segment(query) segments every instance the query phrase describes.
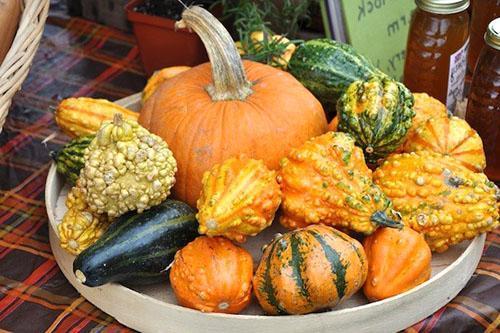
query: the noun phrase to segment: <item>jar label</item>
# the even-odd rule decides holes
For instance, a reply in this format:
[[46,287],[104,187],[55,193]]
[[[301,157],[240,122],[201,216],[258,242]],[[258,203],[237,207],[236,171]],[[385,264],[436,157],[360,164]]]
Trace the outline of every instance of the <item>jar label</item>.
[[469,40],[468,38],[464,45],[457,51],[450,56],[450,61],[447,93],[446,104],[447,108],[452,112],[454,112],[457,102],[462,100],[463,96],[467,63],[467,53],[469,45]]

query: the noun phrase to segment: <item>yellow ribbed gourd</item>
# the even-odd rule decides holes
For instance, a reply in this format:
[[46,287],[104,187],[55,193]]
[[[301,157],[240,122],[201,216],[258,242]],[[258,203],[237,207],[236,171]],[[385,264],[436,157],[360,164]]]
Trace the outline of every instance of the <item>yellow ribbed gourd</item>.
[[205,234],[209,236],[222,236],[240,242],[246,241],[246,236],[254,236],[271,224],[281,201],[281,195],[279,186],[276,180],[276,172],[268,169],[262,161],[241,156],[237,158],[231,158],[215,166],[204,174],[202,182],[202,189],[201,196],[197,202],[198,211],[197,218],[200,225],[198,230],[200,234]]
[[85,97],[69,98],[62,100],[55,112],[55,120],[60,129],[66,134],[71,137],[77,137],[94,134],[98,131],[103,121],[108,121],[113,119],[114,114],[119,113],[124,119],[137,121],[139,114],[107,100],[103,99],[97,99]]
[[278,179],[280,183],[283,197],[281,224],[290,229],[301,228],[311,224],[325,224],[330,226],[347,228],[367,235],[373,233],[379,225],[394,227],[402,227],[400,223],[393,220],[392,207],[391,203],[378,186],[373,183],[371,170],[366,165],[361,148],[355,146],[353,137],[341,132],[329,132],[323,135],[311,139],[297,149],[293,149],[289,156],[281,161],[281,169]]
[[66,205],[68,209],[58,227],[58,231],[61,247],[71,254],[77,255],[84,250],[97,241],[102,234],[106,231],[110,223],[107,217],[103,215],[94,214],[89,211],[82,192],[80,188],[75,186],[69,193],[66,201]]
[[141,100],[144,104],[153,94],[159,88],[161,84],[170,79],[185,71],[189,70],[192,67],[186,66],[174,66],[172,67],[167,67],[155,72],[148,80],[146,85],[142,92]]
[[399,211],[410,227],[424,234],[426,240],[433,251],[442,252],[446,250],[451,246],[464,240],[473,238],[481,233],[492,230],[497,227],[499,223],[498,188],[481,173],[475,173],[463,166],[456,159],[436,153],[427,151],[391,155],[374,173],[374,180],[392,201],[395,209]]
[[450,156],[458,160],[462,165],[475,172],[482,172],[486,166],[486,159],[481,138],[478,134],[465,120],[453,116],[451,117],[435,117],[427,120],[417,128],[413,135],[411,140],[406,141],[404,148],[404,152],[413,152],[423,150],[428,150]]

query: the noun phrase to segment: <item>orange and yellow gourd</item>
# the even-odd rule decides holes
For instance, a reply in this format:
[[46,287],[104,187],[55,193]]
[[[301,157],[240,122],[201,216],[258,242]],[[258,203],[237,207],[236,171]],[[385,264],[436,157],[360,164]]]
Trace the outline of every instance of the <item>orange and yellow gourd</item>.
[[371,234],[380,225],[399,227],[398,223],[392,220],[391,202],[380,189],[372,181],[372,173],[365,163],[362,150],[354,145],[354,139],[347,134],[339,132],[329,132],[323,135],[311,139],[299,148],[292,150],[288,157],[282,160],[280,174],[278,179],[281,184],[283,198],[281,224],[290,229],[298,228],[320,223],[337,227],[342,227],[366,234]]
[[415,153],[407,153],[392,155],[374,173],[374,180],[392,201],[395,209],[399,211],[412,229],[424,234],[426,240],[433,251],[442,252],[465,239],[472,239],[478,234],[492,230],[497,227],[499,223],[498,188],[484,174],[472,172],[455,159],[451,157],[428,151],[419,151]]
[[215,166],[204,174],[202,182],[202,191],[201,196],[197,203],[198,211],[197,218],[200,224],[199,233],[211,236],[223,236],[239,242],[244,242],[247,236],[254,236],[272,223],[275,213],[281,203],[281,194],[279,186],[276,180],[276,172],[268,169],[262,161],[241,156],[237,158],[230,158],[223,163]]

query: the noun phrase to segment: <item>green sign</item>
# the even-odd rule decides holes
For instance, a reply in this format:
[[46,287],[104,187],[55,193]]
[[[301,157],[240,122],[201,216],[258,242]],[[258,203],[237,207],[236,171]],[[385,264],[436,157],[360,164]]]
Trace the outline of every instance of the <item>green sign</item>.
[[414,0],[341,0],[343,18],[347,41],[354,46],[356,50],[367,57],[378,67],[386,73],[397,79],[401,79],[403,75],[407,37],[411,18],[411,14],[415,6]]

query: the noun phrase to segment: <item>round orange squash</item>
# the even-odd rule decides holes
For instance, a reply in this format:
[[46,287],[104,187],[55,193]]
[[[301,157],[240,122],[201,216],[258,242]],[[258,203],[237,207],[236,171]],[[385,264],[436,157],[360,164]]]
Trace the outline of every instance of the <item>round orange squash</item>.
[[239,313],[248,305],[251,299],[253,264],[251,255],[245,250],[235,245],[224,237],[212,237],[200,236],[177,252],[170,273],[170,282],[179,303],[183,306],[206,312]]
[[278,169],[279,160],[289,152],[292,147],[298,146],[310,138],[326,132],[327,126],[326,118],[320,102],[291,75],[281,70],[255,62],[247,61],[242,62],[233,40],[220,22],[207,11],[195,5],[184,11],[177,26],[190,28],[200,36],[206,47],[211,63],[206,63],[193,68],[165,82],[153,96],[148,99],[141,112],[139,119],[140,124],[161,137],[166,141],[173,152],[178,164],[177,182],[173,190],[176,197],[194,206],[200,194],[202,176],[205,171],[229,158],[243,154],[251,158],[263,160],[269,169]]
[[453,116],[451,117],[437,117],[431,118],[421,124],[419,128],[414,132],[412,138],[404,144],[403,150],[408,153],[423,150],[427,150],[450,156],[454,158],[467,168],[475,172],[482,172],[486,165],[486,159],[481,138],[478,134],[465,120]]
[[363,287],[363,291],[366,297],[371,301],[381,300],[404,292],[428,280],[431,274],[431,250],[425,241],[424,236],[408,227],[402,229],[380,228],[373,234],[365,238],[363,244],[368,260],[368,275],[365,283]]

